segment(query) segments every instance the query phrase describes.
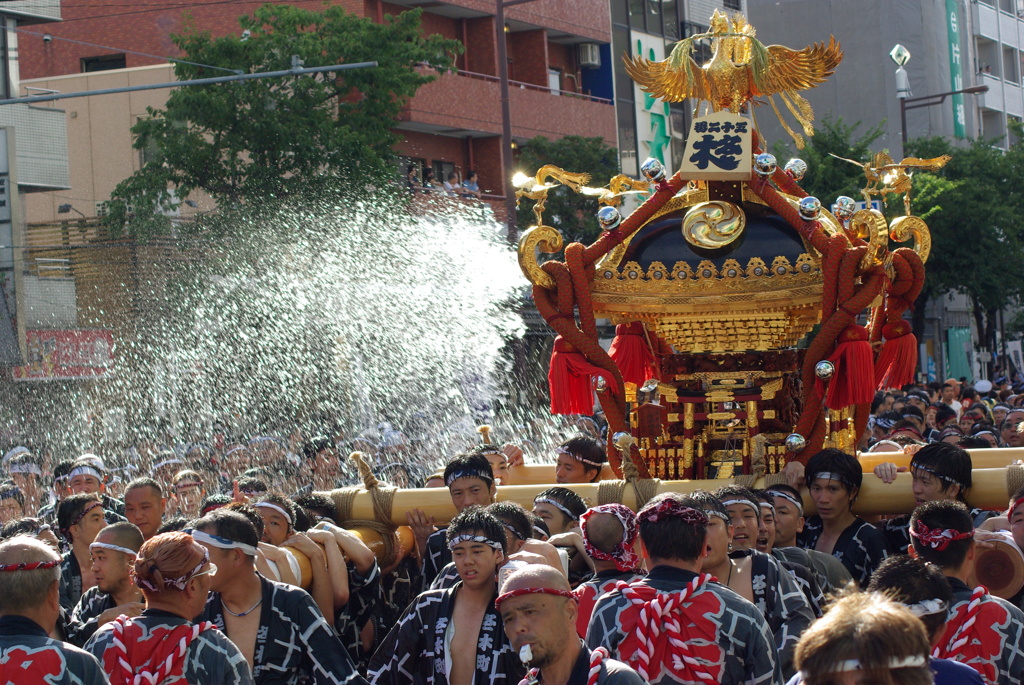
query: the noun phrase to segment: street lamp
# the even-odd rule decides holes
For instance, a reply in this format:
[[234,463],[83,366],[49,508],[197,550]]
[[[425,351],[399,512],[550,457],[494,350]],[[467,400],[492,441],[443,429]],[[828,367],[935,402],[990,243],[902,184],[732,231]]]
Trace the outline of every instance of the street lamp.
[[942,104],[947,97],[960,94],[981,94],[990,90],[988,85],[972,86],[967,88],[941,93],[917,97],[913,97],[909,84],[909,79],[904,68],[911,56],[908,50],[898,43],[889,54],[898,67],[896,73],[897,96],[900,100],[901,122],[901,137],[904,147],[907,142],[906,110],[928,107]]
[[507,237],[511,243],[515,238],[515,223],[516,211],[515,192],[511,184],[511,180],[514,173],[514,165],[512,156],[513,144],[511,126],[510,99],[505,20],[505,8],[534,1],[536,0],[496,0],[496,18],[495,25],[498,55],[499,84],[500,90],[502,125],[502,138],[503,186],[505,194]]

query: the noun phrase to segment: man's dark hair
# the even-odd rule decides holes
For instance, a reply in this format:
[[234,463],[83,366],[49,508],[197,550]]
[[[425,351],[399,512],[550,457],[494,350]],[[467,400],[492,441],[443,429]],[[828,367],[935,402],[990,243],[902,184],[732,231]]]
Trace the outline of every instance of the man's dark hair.
[[913,417],[921,421],[925,420],[924,419],[924,415],[922,411],[917,407],[913,405],[907,405],[901,410],[901,414],[904,418],[909,417]]
[[[593,481],[598,479],[603,466],[607,461],[607,454],[604,446],[591,436],[579,434],[560,444],[560,450],[566,450],[571,456],[587,461],[580,461],[585,472],[594,472],[590,479]],[[600,465],[595,466],[586,462],[593,462]]]
[[566,515],[563,511],[559,510],[559,514],[565,517],[566,521],[577,520],[587,510],[587,505],[579,495],[573,491],[567,488],[556,486],[545,490],[538,494],[534,499],[535,503],[538,499],[550,499],[558,503],[567,509],[572,513],[572,517]]
[[957,441],[956,446],[966,450],[979,449],[986,449],[991,447],[989,443],[985,440],[983,438],[971,435],[972,436],[966,436]]
[[258,504],[263,503],[272,504],[282,509],[289,514],[291,521],[290,526],[294,528],[297,521],[297,512],[294,503],[287,497],[280,493],[267,493],[255,500],[253,504],[259,510]]
[[205,496],[201,503],[200,510],[201,514],[204,514],[217,508],[225,506],[229,504],[233,501],[230,495],[219,493],[213,493]]
[[836,474],[843,479],[841,483],[848,493],[852,488],[860,488],[863,477],[862,469],[856,458],[838,449],[828,448],[820,451],[809,459],[805,467],[806,481],[809,487],[813,483],[819,473],[829,473]]
[[774,497],[771,491],[776,491],[788,494],[792,496],[802,503],[803,501],[803,495],[795,488],[786,483],[777,483],[765,488],[764,491],[769,497]]
[[149,477],[139,477],[129,482],[124,490],[125,495],[131,490],[148,487],[154,490],[161,499],[164,495],[163,488],[157,481]]
[[512,532],[514,536],[522,540],[531,538],[532,525],[525,509],[517,503],[509,501],[503,501],[489,505],[485,510],[500,520],[506,528]]
[[689,494],[689,498],[696,503],[698,508],[706,513],[713,511],[720,513],[727,521],[730,518],[727,510],[720,499],[712,493],[702,490],[697,490]]
[[158,535],[170,532],[178,532],[183,530],[187,527],[189,520],[183,516],[176,516],[166,521],[158,528],[157,533]]
[[311,461],[319,452],[326,450],[331,450],[335,448],[333,441],[326,436],[321,435],[311,438],[303,444],[302,450],[304,458]]
[[[696,561],[703,552],[707,533],[707,526],[695,526],[676,516],[664,516],[655,521],[640,519],[639,528],[639,535],[651,559],[674,559],[690,562]],[[654,506],[666,499],[671,499],[681,505],[702,511],[702,506],[697,500],[674,493],[663,493],[650,500],[644,508]]]
[[257,547],[260,540],[260,536],[252,522],[240,512],[221,508],[189,523],[189,527],[237,542]]
[[13,499],[18,502],[19,506],[24,508],[24,495],[20,489],[12,481],[6,481],[1,483],[0,484],[0,500],[5,499]]
[[482,535],[490,542],[499,543],[503,554],[507,553],[505,529],[502,523],[496,516],[477,506],[469,506],[452,519],[446,531],[446,544],[450,545],[453,539],[460,535]]
[[489,490],[494,482],[492,469],[488,460],[484,456],[477,454],[462,454],[455,457],[449,461],[444,470],[444,481],[447,488],[456,480],[465,477],[473,477],[481,479]]
[[256,477],[249,476],[238,479],[238,487],[239,491],[248,494],[267,493],[269,489],[266,482]]
[[265,524],[262,517],[257,509],[249,503],[241,502],[232,502],[222,508],[225,510],[239,513],[247,519],[253,526],[256,530],[259,537],[262,538],[265,528]]
[[[972,517],[964,504],[953,500],[938,500],[924,503],[915,509],[910,518],[910,531],[914,532],[919,522],[930,529],[951,530],[961,534],[974,530]],[[943,569],[955,570],[962,567],[974,538],[948,541],[944,550],[935,549],[912,536],[911,540],[918,557],[934,564]]]
[[52,474],[54,481],[60,481],[66,478],[72,469],[74,461],[68,460],[64,460],[57,463],[52,470]]
[[943,403],[939,403],[940,406],[936,407],[935,419],[936,424],[953,419],[957,417],[956,411],[951,407]]
[[77,493],[69,496],[63,499],[58,506],[57,511],[57,518],[58,526],[67,539],[71,542],[71,537],[70,528],[74,520],[79,517],[85,508],[91,502],[102,502],[101,496],[97,493]]
[[[936,600],[950,607],[953,603],[953,592],[948,580],[936,566],[930,563],[922,562],[907,555],[903,554],[890,557],[881,563],[871,576],[868,591],[883,593],[893,600],[906,605],[914,605],[931,600]],[[919,616],[933,641],[938,632],[945,629],[948,611]]]
[[972,485],[972,462],[970,454],[961,446],[940,442],[925,445],[913,455],[910,466],[911,470],[920,469],[933,474],[940,480],[943,492],[947,491],[952,483],[961,486],[956,499],[960,501],[965,501],[964,494]]
[[727,509],[725,502],[731,500],[741,500],[750,502],[751,506],[755,511],[759,521],[761,517],[760,504],[760,500],[756,493],[750,489],[739,485],[730,484],[721,487],[714,491],[714,496],[722,503],[723,509]]
[[49,526],[44,521],[38,518],[30,517],[24,517],[7,522],[0,530],[0,541],[5,540],[20,535],[28,535],[36,538],[43,530],[44,526]]
[[296,506],[304,510],[311,519],[326,518],[335,523],[340,525],[342,523],[338,519],[338,511],[336,506],[332,500],[327,496],[321,493],[311,492],[298,496],[293,500]]

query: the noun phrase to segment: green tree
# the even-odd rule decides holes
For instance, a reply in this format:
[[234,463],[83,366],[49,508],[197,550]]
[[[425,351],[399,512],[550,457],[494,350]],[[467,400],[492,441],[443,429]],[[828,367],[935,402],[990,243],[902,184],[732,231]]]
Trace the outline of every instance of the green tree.
[[927,280],[923,296],[937,296],[950,291],[962,292],[970,298],[977,328],[984,347],[993,352],[998,311],[1024,293],[1024,279],[1019,268],[1024,256],[1024,196],[1019,185],[1024,173],[1024,147],[1019,142],[1006,151],[994,147],[990,141],[976,140],[966,147],[954,147],[944,138],[926,138],[909,142],[908,152],[924,159],[948,153],[953,159],[936,174],[917,174],[914,178],[913,212],[927,221],[932,239],[931,255],[927,264]]
[[809,194],[819,199],[824,207],[830,207],[838,196],[845,195],[861,201],[860,189],[866,185],[863,171],[851,164],[835,157],[840,157],[857,161],[867,161],[873,154],[871,146],[883,133],[883,122],[858,136],[857,131],[861,123],[846,124],[841,117],[837,118],[826,115],[816,127],[815,135],[811,138],[808,146],[794,154],[790,145],[785,143],[776,143],[771,149],[781,165],[793,156],[802,159],[808,164],[808,171],[799,184]]
[[[568,136],[554,141],[540,135],[521,145],[516,168],[531,177],[542,165],[553,164],[569,172],[588,173],[591,177],[590,186],[598,187],[605,185],[619,172],[618,153],[616,149],[608,145],[599,137]],[[559,229],[567,241],[591,242],[601,233],[596,218],[596,213],[599,207],[596,198],[575,193],[569,188],[560,186],[550,190],[545,206],[544,222]],[[532,212],[533,202],[524,198],[517,213],[517,226],[520,233],[534,224],[535,218]]]
[[[350,179],[364,185],[378,184],[394,174],[392,146],[400,139],[394,128],[403,107],[419,87],[453,68],[453,56],[463,50],[460,42],[420,33],[420,9],[389,17],[381,24],[348,13],[335,5],[316,12],[292,6],[267,4],[238,20],[244,34],[216,38],[191,26],[173,39],[187,61],[250,73],[291,69],[294,54],[308,67],[376,61],[377,67],[322,74],[280,77],[174,89],[164,109],[148,109],[148,116],[132,128],[135,147],[151,154],[144,168],[115,187],[108,209],[108,224],[114,232],[125,229],[139,237],[167,231],[168,223],[160,212],[197,190],[210,195],[221,208],[236,207],[256,199],[263,203]],[[223,71],[178,62],[174,70],[179,80],[226,75]]]

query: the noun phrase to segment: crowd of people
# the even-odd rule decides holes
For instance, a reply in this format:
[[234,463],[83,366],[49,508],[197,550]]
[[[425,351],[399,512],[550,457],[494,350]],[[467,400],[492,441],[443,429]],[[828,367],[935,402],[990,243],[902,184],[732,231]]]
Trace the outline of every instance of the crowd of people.
[[470,446],[435,471],[415,472],[379,452],[368,466],[399,485],[447,489],[457,515],[444,527],[416,508],[405,512],[412,537],[408,547],[372,548],[345,516],[336,488],[359,482],[360,476],[340,453],[335,439],[323,436],[295,442],[270,438],[223,444],[196,443],[169,450],[138,444],[138,462],[115,470],[93,453],[62,461],[18,447],[2,458],[6,479],[0,487],[0,683],[336,684],[341,683],[554,683],[630,685],[645,683],[980,683],[1008,685],[1024,681],[1024,592],[1003,600],[976,582],[978,552],[1000,540],[1024,547],[1024,489],[1010,498],[1001,512],[969,508],[973,448],[1020,445],[1024,397],[994,383],[961,388],[951,381],[879,394],[862,448],[910,453],[915,511],[875,521],[853,511],[864,478],[894,479],[897,465],[885,462],[865,474],[856,455],[827,448],[807,459],[800,483],[777,483],[761,491],[731,484],[692,493],[659,493],[636,507],[586,501],[567,485],[598,482],[608,459],[598,420],[545,455],[557,484],[536,494],[530,507],[497,499],[499,485],[514,483],[524,455],[517,444]]

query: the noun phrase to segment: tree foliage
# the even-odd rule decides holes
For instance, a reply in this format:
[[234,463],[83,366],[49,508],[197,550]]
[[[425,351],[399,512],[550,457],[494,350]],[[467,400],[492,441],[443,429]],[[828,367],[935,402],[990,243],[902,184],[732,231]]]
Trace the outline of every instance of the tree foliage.
[[366,184],[394,174],[392,147],[400,138],[394,129],[403,106],[421,86],[453,67],[453,56],[463,49],[458,41],[420,34],[420,10],[406,11],[379,24],[330,5],[319,12],[292,6],[268,4],[239,19],[242,34],[216,38],[191,26],[173,39],[188,61],[222,68],[217,70],[179,62],[174,69],[179,80],[224,76],[231,70],[252,73],[288,70],[294,54],[308,67],[375,61],[378,66],[323,74],[299,75],[178,88],[170,93],[165,109],[148,109],[148,116],[132,128],[136,147],[150,156],[143,168],[116,187],[108,207],[108,225],[142,236],[166,230],[167,222],[160,214],[196,190],[211,196],[221,208],[291,196],[347,178]]
[[870,146],[882,135],[884,122],[858,135],[861,123],[846,124],[843,119],[825,116],[818,126],[808,146],[794,154],[788,144],[778,143],[772,147],[772,151],[778,159],[780,166],[793,156],[802,159],[808,164],[808,171],[799,184],[808,194],[818,198],[824,207],[830,207],[838,196],[845,195],[861,201],[860,189],[866,184],[863,171],[855,166],[836,157],[859,161],[867,161],[874,153]]
[[[618,152],[599,137],[568,136],[554,141],[540,135],[522,145],[516,164],[517,169],[530,176],[545,164],[553,164],[567,171],[585,173],[591,176],[590,186],[598,187],[606,185],[619,171]],[[592,242],[601,232],[596,219],[596,213],[599,207],[596,198],[578,194],[566,187],[560,186],[550,190],[545,206],[544,223],[558,228],[568,241]],[[517,227],[521,233],[536,221],[532,212],[533,203],[529,200],[523,200],[517,213]]]
[[953,159],[936,174],[916,174],[914,180],[913,212],[927,221],[932,237],[932,251],[927,266],[926,295],[939,295],[952,290],[967,295],[973,306],[976,324],[984,346],[989,347],[994,338],[997,312],[1024,294],[1024,279],[1019,268],[1024,256],[1024,195],[1020,182],[1024,175],[1024,147],[1019,142],[1006,151],[994,147],[990,141],[976,140],[966,147],[954,147],[942,137],[913,140],[908,147],[909,154],[927,158],[949,153]]

